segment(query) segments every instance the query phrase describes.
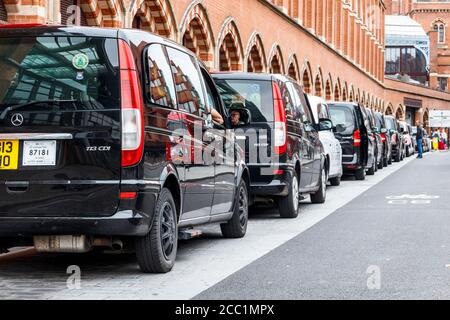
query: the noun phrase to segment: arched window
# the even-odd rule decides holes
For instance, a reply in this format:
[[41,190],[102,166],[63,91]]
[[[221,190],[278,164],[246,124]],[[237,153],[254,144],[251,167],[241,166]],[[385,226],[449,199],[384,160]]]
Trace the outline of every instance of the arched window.
[[437,31],[438,35],[438,43],[440,44],[445,43],[445,27],[444,23],[440,22],[439,22],[435,24],[434,25],[434,30]]
[[440,43],[444,43],[445,41],[445,29],[443,24],[440,24],[438,30],[438,42]]

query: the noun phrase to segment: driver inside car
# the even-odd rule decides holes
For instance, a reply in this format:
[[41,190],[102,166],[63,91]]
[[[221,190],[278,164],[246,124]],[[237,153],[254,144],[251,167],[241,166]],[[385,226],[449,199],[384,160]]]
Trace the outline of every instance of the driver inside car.
[[236,127],[244,125],[244,122],[241,121],[241,113],[237,110],[232,110],[231,113],[231,123],[233,127]]

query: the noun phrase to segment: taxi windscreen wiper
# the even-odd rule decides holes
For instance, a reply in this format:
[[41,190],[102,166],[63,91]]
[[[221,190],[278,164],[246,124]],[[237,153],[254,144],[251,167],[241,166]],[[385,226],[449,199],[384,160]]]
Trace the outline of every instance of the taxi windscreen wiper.
[[8,114],[9,112],[14,111],[19,109],[37,104],[52,104],[52,109],[54,104],[67,103],[75,102],[78,101],[74,99],[62,100],[57,100],[54,99],[50,100],[40,100],[32,101],[25,103],[13,105],[6,108],[5,109],[0,115],[0,120],[4,120]]

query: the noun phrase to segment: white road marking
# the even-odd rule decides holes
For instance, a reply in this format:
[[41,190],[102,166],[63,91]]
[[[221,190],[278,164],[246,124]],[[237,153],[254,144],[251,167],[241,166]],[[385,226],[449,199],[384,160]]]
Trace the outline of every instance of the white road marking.
[[[242,239],[231,240],[221,238],[218,226],[205,229],[209,237],[182,242],[174,269],[168,274],[137,275],[132,273],[134,269],[125,269],[132,274],[128,276],[122,270],[116,279],[108,275],[104,278],[98,277],[94,280],[81,280],[81,288],[75,297],[70,290],[63,290],[45,297],[49,299],[104,299],[108,298],[129,299],[190,299],[295,237],[316,224],[390,175],[416,158],[411,156],[400,163],[395,163],[379,172],[374,176],[368,176],[365,181],[343,181],[339,187],[329,187],[327,193],[327,199],[325,204],[312,204],[307,200],[302,201],[300,208],[301,212],[297,219],[281,219],[276,216],[267,216],[260,215],[250,220],[246,237]],[[126,286],[121,291],[120,296],[111,294],[117,290],[117,286]]]

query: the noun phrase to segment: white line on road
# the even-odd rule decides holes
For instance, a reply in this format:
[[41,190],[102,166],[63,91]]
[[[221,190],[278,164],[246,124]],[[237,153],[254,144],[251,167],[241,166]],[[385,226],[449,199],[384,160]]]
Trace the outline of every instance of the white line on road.
[[[169,274],[155,275],[139,275],[133,274],[128,277],[122,272],[114,278],[110,276],[93,280],[82,280],[80,290],[63,290],[45,297],[51,299],[189,299],[193,297],[212,286],[295,237],[316,224],[393,173],[416,158],[413,156],[400,163],[395,163],[379,172],[374,176],[368,176],[365,181],[342,181],[341,186],[328,188],[326,204],[314,205],[305,200],[300,207],[301,213],[297,219],[283,219],[273,216],[259,216],[250,220],[247,234],[245,238],[236,240],[222,239],[218,228],[207,228],[208,233],[205,238],[184,242],[179,251],[174,269]],[[126,269],[131,272],[135,269]]]

